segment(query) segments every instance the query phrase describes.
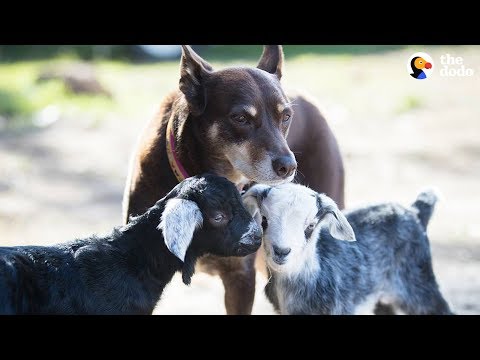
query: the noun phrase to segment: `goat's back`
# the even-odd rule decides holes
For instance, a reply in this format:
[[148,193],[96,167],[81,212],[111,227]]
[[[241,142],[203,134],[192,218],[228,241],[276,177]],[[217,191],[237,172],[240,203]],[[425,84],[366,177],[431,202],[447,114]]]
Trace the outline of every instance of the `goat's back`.
[[75,273],[69,265],[74,263],[72,254],[64,247],[23,246],[10,248],[4,247],[0,248],[0,314],[13,313],[17,314],[42,313],[48,309],[43,307],[47,304],[51,306],[58,306],[66,296],[66,292],[76,283]]

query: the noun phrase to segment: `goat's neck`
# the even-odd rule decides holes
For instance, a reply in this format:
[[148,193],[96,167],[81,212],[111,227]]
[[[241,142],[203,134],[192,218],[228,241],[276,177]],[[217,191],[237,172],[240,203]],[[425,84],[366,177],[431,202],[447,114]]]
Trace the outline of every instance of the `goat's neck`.
[[320,268],[319,258],[317,252],[317,243],[312,239],[303,250],[302,254],[295,259],[296,265],[287,272],[276,272],[269,267],[270,277],[265,289],[267,296],[274,305],[275,309],[282,314],[301,314],[308,313],[308,309],[304,308],[303,303],[298,302],[298,297],[305,299],[309,299],[315,294],[316,282]]
[[121,235],[114,239],[114,243],[124,254],[126,262],[133,272],[132,276],[142,282],[142,288],[144,292],[142,297],[143,301],[151,302],[145,308],[150,309],[146,313],[151,313],[159,299],[166,285],[169,283],[176,272],[182,269],[182,262],[174,255],[169,251],[164,242],[163,234],[157,227],[160,220],[162,210],[160,206],[155,206],[146,213],[134,219],[127,225],[119,229]]

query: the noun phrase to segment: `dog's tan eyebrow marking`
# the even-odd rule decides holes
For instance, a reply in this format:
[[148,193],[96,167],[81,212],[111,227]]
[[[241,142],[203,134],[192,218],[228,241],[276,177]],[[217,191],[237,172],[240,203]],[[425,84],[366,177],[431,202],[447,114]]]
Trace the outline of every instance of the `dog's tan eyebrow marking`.
[[257,113],[257,109],[253,106],[245,106],[244,110],[248,113],[253,117],[255,117]]

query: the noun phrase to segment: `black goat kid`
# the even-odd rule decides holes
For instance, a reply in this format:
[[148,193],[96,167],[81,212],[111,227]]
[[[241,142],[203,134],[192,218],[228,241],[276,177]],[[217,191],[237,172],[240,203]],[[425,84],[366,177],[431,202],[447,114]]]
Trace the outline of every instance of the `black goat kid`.
[[189,178],[179,184],[168,194],[142,215],[131,219],[126,226],[115,228],[112,233],[104,237],[92,236],[88,238],[51,246],[0,247],[0,314],[151,314],[164,289],[176,272],[181,270],[184,283],[189,285],[197,257],[207,253],[222,256],[244,256],[257,250],[261,243],[261,231],[243,206],[241,198],[235,186],[225,178],[209,174]]

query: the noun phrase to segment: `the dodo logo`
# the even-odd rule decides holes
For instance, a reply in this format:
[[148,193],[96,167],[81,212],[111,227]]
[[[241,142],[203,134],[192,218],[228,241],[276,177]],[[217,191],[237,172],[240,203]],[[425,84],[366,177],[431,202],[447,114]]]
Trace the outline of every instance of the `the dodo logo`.
[[407,67],[410,75],[412,77],[420,80],[425,79],[431,76],[433,69],[433,63],[432,58],[427,54],[422,52],[418,52],[411,55],[408,61]]

